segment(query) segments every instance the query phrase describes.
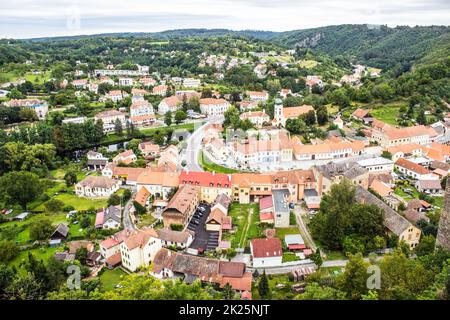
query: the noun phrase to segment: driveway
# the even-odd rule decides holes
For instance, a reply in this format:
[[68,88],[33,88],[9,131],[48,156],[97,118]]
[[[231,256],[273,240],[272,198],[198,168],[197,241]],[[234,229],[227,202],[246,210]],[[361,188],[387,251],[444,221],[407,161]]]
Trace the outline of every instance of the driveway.
[[132,196],[128,202],[125,205],[123,209],[123,224],[124,228],[134,230],[136,229],[136,227],[133,222],[131,218],[131,214],[130,210],[133,206],[134,191],[132,195]]

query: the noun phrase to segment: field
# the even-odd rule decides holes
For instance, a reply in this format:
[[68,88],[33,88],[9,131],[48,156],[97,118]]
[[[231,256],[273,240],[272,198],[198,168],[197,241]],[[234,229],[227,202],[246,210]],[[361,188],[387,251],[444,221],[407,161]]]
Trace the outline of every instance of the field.
[[391,125],[397,125],[397,118],[399,117],[400,113],[400,106],[385,106],[377,108],[376,108],[372,110],[371,111],[372,116],[379,120]]
[[32,253],[34,257],[38,260],[42,260],[42,261],[46,262],[56,253],[54,252],[63,251],[62,247],[42,247],[40,248],[20,251],[19,255],[9,262],[9,266],[11,267],[15,267],[18,271],[19,272],[25,272],[25,269],[20,267],[21,263],[26,262],[28,259],[28,253]]
[[317,61],[305,59],[299,61],[298,64],[300,68],[310,69],[316,67],[319,63]]

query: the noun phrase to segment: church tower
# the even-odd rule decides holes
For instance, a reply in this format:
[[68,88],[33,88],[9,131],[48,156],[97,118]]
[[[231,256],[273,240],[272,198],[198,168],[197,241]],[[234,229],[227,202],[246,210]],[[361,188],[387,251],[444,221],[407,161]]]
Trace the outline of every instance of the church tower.
[[448,178],[446,185],[444,203],[444,208],[441,213],[438,230],[437,238],[436,243],[436,247],[440,247],[450,251],[450,178]]
[[277,99],[275,100],[274,113],[274,117],[277,126],[281,124],[282,125],[284,125],[283,110],[283,103],[281,99]]

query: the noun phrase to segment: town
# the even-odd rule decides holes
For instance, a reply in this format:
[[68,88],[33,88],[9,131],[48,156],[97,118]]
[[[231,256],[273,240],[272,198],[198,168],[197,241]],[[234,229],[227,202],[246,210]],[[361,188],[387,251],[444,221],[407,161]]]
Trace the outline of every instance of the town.
[[[123,297],[124,289],[142,281],[148,284],[148,296],[170,298],[171,286],[182,288],[187,299],[347,299],[439,299],[448,294],[449,278],[442,279],[450,267],[450,186],[447,181],[450,165],[449,60],[442,60],[442,75],[436,75],[434,66],[398,80],[388,78],[392,67],[339,61],[335,57],[296,46],[287,48],[275,42],[242,37],[214,36],[207,38],[182,37],[166,40],[142,37],[87,38],[79,40],[48,40],[53,45],[46,48],[44,42],[0,41],[1,46],[19,55],[14,61],[0,54],[0,124],[0,262],[5,271],[17,274],[8,289],[0,289],[2,296],[18,299],[100,298],[112,299],[145,297]],[[385,277],[408,277],[400,284],[386,282],[380,290],[352,289],[367,279],[355,275],[357,267],[365,270],[369,263],[379,263]],[[80,266],[83,285],[75,291],[64,288],[63,280],[68,265]],[[24,280],[30,282],[46,295],[18,290]],[[407,89],[404,81],[415,82],[422,90]],[[441,83],[447,93],[428,93]],[[429,82],[414,79],[428,72]],[[404,264],[408,274],[396,268]]]

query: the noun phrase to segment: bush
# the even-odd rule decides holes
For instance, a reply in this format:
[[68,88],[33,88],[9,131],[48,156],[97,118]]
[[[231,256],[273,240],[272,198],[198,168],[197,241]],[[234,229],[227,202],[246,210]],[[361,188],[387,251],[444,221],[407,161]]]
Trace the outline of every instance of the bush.
[[63,202],[57,199],[52,199],[48,201],[47,201],[44,206],[45,206],[46,210],[51,213],[61,212],[63,210],[64,204]]
[[182,231],[183,229],[183,225],[181,224],[171,224],[170,227],[171,230],[176,231]]

